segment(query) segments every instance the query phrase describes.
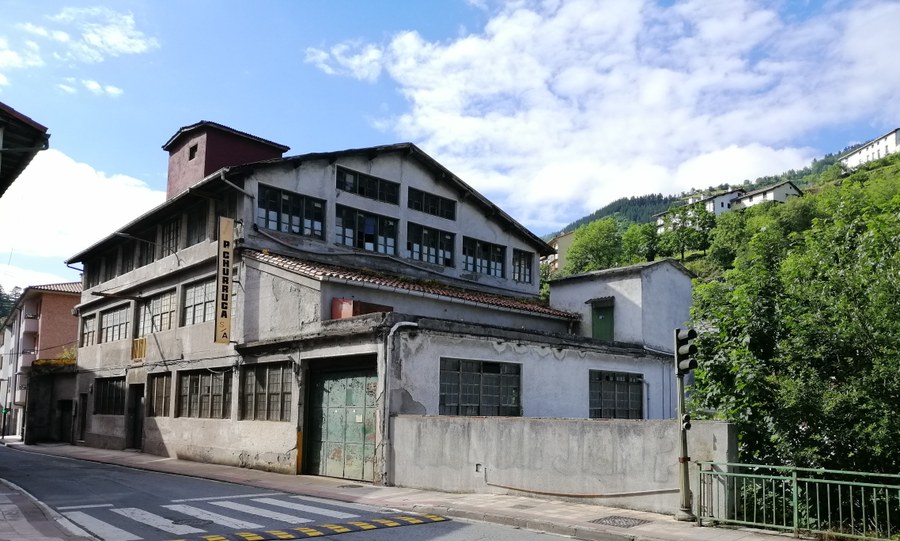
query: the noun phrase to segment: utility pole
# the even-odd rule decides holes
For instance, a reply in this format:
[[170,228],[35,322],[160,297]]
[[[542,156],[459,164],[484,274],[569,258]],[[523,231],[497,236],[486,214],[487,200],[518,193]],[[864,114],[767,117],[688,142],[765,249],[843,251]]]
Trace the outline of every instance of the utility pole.
[[687,432],[691,427],[691,417],[685,410],[685,390],[684,377],[693,369],[697,367],[697,361],[693,358],[697,351],[697,347],[691,342],[698,336],[693,328],[688,329],[675,329],[674,334],[675,368],[677,380],[677,410],[680,441],[679,466],[680,482],[679,486],[680,494],[680,506],[675,515],[676,520],[683,521],[695,521],[696,517],[692,510],[692,502],[689,477],[689,466],[690,458],[688,454]]

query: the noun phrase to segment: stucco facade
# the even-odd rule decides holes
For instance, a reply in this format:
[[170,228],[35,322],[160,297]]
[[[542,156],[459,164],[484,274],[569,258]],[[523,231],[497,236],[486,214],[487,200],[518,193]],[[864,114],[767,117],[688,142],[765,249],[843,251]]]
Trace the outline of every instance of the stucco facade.
[[900,151],[900,129],[895,129],[868,142],[842,156],[840,160],[845,167],[854,168],[865,163],[882,158]]

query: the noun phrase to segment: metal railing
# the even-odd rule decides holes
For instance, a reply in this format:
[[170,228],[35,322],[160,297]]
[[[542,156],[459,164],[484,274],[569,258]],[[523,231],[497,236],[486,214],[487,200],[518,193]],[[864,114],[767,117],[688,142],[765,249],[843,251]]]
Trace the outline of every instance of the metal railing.
[[801,534],[820,534],[828,538],[870,539],[900,539],[900,475],[730,463],[698,462],[699,477],[697,486],[696,513],[698,523],[709,522],[733,524],[792,532],[797,536]]

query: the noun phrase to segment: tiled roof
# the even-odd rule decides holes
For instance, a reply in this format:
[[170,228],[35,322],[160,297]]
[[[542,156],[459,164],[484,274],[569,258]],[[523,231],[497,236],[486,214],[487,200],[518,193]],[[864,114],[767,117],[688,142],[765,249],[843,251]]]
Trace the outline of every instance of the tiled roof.
[[67,283],[48,284],[46,285],[30,286],[26,289],[45,291],[67,293],[82,293],[82,282],[65,282]]
[[491,294],[449,286],[431,281],[415,280],[337,266],[265,252],[253,250],[243,250],[243,256],[321,281],[336,280],[407,290],[412,293],[422,293],[466,301],[473,303],[565,319],[577,319],[579,315],[548,307],[536,302],[499,295]]

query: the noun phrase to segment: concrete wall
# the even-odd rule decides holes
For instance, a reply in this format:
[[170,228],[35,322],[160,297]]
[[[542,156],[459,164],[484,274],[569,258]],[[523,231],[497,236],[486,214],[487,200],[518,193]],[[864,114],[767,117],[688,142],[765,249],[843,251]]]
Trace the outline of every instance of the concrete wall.
[[643,345],[658,351],[673,351],[673,332],[675,328],[685,328],[690,318],[690,308],[692,304],[692,279],[683,272],[671,265],[664,264],[647,267],[642,274],[642,299],[641,303],[644,308],[642,325]]
[[[454,492],[505,493],[592,503],[663,513],[674,513],[679,507],[678,448],[678,427],[676,421],[613,421],[399,415],[391,418],[393,483],[398,486]],[[732,425],[718,422],[696,422],[689,433],[689,453],[693,461],[734,461],[736,457],[736,435]],[[696,473],[691,471],[691,480],[695,483]]]
[[605,297],[615,297],[614,308],[614,340],[619,342],[639,344],[643,342],[641,276],[639,272],[589,279],[555,282],[551,284],[550,302],[552,307],[579,314],[581,317],[576,334],[580,336],[592,337],[592,306],[585,302],[591,299]]

